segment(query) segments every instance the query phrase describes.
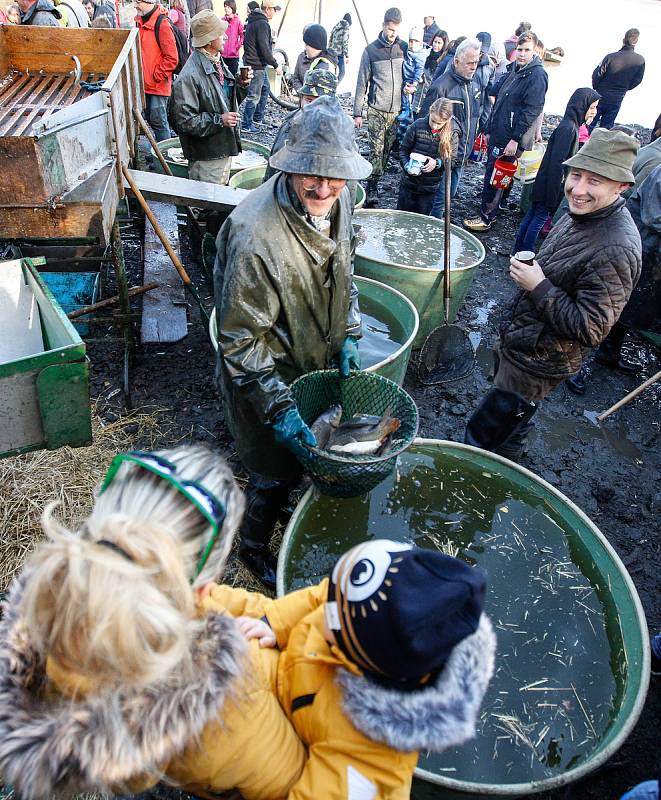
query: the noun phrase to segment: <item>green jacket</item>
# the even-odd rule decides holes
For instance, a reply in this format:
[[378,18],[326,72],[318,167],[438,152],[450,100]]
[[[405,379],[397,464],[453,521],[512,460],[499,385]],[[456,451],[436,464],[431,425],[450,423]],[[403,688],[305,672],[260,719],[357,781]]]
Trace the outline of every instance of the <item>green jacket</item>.
[[173,87],[173,109],[175,122],[184,155],[190,161],[204,161],[237,155],[242,150],[238,124],[235,128],[223,127],[221,114],[237,110],[247,90],[237,84],[234,76],[221,59],[227,93],[221,85],[213,63],[197,50],[193,50]]
[[293,456],[274,441],[271,424],[279,412],[295,405],[288,386],[296,378],[308,372],[328,367],[332,357],[338,354],[347,334],[360,336],[360,316],[357,290],[353,281],[354,240],[351,219],[352,208],[349,190],[343,190],[331,213],[331,239],[321,234],[308,222],[286,174],[280,173],[254,190],[232,213],[219,232],[214,276],[219,342],[217,376],[228,426],[235,439],[237,451],[244,466],[270,479],[289,479],[299,468]]

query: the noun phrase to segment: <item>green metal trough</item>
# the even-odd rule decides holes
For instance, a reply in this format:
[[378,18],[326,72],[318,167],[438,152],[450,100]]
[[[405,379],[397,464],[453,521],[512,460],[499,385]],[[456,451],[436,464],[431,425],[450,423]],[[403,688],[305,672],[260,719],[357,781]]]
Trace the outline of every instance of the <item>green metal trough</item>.
[[[356,274],[376,280],[405,294],[414,304],[420,316],[420,327],[413,348],[420,348],[431,330],[443,322],[443,286],[440,280],[430,301],[430,293],[443,265],[443,222],[435,218],[403,211],[361,209],[354,214],[354,224],[359,227],[375,226],[378,230],[382,252],[378,253],[365,241],[359,243],[356,250],[355,265]],[[456,250],[458,244],[464,251],[451,273],[450,322],[454,321],[474,278],[477,268],[485,258],[485,249],[476,237],[459,227],[452,225],[452,250]]]
[[[36,302],[40,320],[43,349],[0,364],[0,458],[43,448],[54,449],[67,445],[74,447],[88,445],[92,440],[91,417],[89,394],[89,362],[86,356],[86,346],[49,289],[36,267],[44,264],[43,258],[21,260],[24,279]],[[0,268],[13,264],[17,262],[2,262]]]
[[[172,149],[181,147],[180,141],[178,137],[166,139],[158,143],[158,148],[161,152],[173,175],[176,177],[188,178],[188,166],[173,160],[168,156],[168,151]],[[269,148],[256,142],[242,140],[242,148],[259,154],[268,160],[270,153]],[[153,165],[156,172],[163,174],[163,168],[159,160],[155,157]],[[244,169],[240,166],[236,166],[231,165],[231,176]]]
[[[604,613],[604,628],[610,651],[610,662],[617,688],[605,728],[600,731],[592,750],[545,779],[492,783],[454,778],[451,773],[462,774],[461,747],[451,756],[452,770],[429,771],[424,753],[417,768],[411,796],[416,800],[520,797],[551,791],[586,777],[616,754],[636,724],[644,704],[650,676],[650,654],[646,621],[635,586],[613,547],[584,512],[558,490],[528,470],[496,455],[463,444],[418,438],[399,458],[399,467],[386,484],[359,498],[341,500],[320,495],[311,488],[304,494],[288,524],[279,553],[277,591],[279,596],[308,583],[318,582],[343,552],[357,542],[380,537],[407,539],[406,521],[418,520],[416,531],[426,530],[424,524],[441,524],[443,534],[463,548],[467,558],[493,545],[482,545],[487,536],[462,539],[462,522],[448,529],[442,526],[443,500],[419,487],[426,473],[417,471],[423,463],[444,481],[454,473],[470,483],[472,475],[483,475],[497,483],[496,494],[489,494],[488,502],[475,494],[475,506],[487,511],[494,497],[504,497],[511,510],[524,502],[555,520],[542,541],[552,542],[562,530],[574,564],[597,593]],[[532,682],[541,677],[537,662],[525,663]],[[493,607],[489,612],[495,623],[502,609]],[[491,513],[508,511],[497,500]],[[521,590],[503,587],[503,598]],[[502,653],[498,653],[496,665],[503,664]],[[489,765],[479,771],[489,775]],[[528,674],[518,676],[527,683]],[[470,502],[470,488],[465,498]]]
[[[359,293],[359,303],[362,311],[388,328],[395,348],[388,356],[374,363],[370,363],[365,354],[361,351],[365,371],[375,373],[402,385],[408,364],[411,351],[418,327],[418,315],[412,303],[401,293],[376,281],[356,276],[355,280]],[[217,335],[216,310],[214,307],[209,324],[209,334],[213,348],[217,350]]]

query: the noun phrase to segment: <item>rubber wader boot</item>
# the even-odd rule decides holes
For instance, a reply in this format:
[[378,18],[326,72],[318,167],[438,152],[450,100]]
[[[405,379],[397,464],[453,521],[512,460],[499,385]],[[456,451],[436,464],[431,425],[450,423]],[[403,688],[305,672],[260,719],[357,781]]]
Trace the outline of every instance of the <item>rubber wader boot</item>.
[[467,444],[500,454],[511,460],[516,460],[522,455],[526,436],[533,427],[530,421],[537,408],[536,404],[528,401],[519,394],[498,388],[492,388],[472,415],[467,424],[464,441]]
[[251,477],[246,492],[246,508],[240,531],[240,539],[239,556],[244,563],[265,586],[275,590],[276,580],[277,558],[269,548],[270,539],[281,509],[287,502],[290,493],[297,482],[269,480]]
[[628,327],[618,321],[615,324],[608,335],[603,341],[595,352],[594,361],[598,364],[606,366],[617,370],[625,374],[637,374],[643,366],[639,363],[625,359],[621,354],[622,346],[628,332]]
[[378,179],[371,179],[367,181],[366,188],[366,194],[365,207],[373,207],[378,205]]

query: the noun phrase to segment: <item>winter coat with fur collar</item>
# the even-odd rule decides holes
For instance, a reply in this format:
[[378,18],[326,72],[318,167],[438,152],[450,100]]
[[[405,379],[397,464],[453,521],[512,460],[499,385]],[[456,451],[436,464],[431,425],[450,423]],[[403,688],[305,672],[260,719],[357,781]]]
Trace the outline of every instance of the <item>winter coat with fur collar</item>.
[[289,594],[277,600],[271,600],[261,595],[227,587],[215,587],[211,594],[211,601],[229,609],[233,615],[265,616],[276,635],[281,652],[278,673],[278,695],[281,706],[308,749],[309,757],[301,778],[289,793],[288,800],[344,800],[351,797],[372,798],[380,800],[408,800],[419,750],[441,751],[473,738],[482,700],[493,671],[495,652],[495,636],[488,618],[483,614],[478,630],[455,647],[445,667],[434,683],[420,690],[411,692],[380,686],[364,677],[339,649],[327,642],[324,635],[324,605],[328,591],[328,579],[318,585]]
[[0,631],[0,775],[26,800],[91,791],[126,794],[143,791],[161,779],[171,782],[200,797],[217,797],[220,792],[236,788],[246,800],[273,800],[286,797],[300,775],[306,758],[305,749],[279,707],[275,694],[278,651],[261,649],[255,641],[247,647],[233,620],[216,604],[202,606],[207,613],[205,630],[193,646],[195,680],[177,681],[176,675],[166,684],[139,691],[94,687],[90,679],[63,669],[49,657],[45,663],[31,645],[30,636],[21,615],[22,580],[17,581],[5,606]]

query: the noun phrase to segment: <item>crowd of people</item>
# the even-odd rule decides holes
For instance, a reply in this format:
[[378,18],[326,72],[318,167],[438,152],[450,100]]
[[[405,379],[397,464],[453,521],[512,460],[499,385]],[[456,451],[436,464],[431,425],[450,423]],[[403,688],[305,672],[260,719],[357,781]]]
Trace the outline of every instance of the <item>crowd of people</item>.
[[[477,139],[485,143],[483,185],[477,213],[463,224],[477,234],[490,230],[512,187],[494,182],[497,165],[511,163],[539,140],[548,80],[543,64],[544,47],[528,22],[501,44],[484,31],[451,40],[430,15],[400,40],[401,11],[388,8],[378,35],[361,54],[351,116],[335,97],[349,58],[350,13],[328,34],[321,24],[306,25],[292,78],[301,105],[285,118],[272,149],[264,182],[229,216],[218,233],[214,280],[218,338],[217,384],[239,457],[249,476],[244,499],[224,461],[197,447],[117,456],[100,488],[93,511],[77,534],[62,529],[47,511],[43,522],[48,537],[11,593],[0,632],[0,771],[28,799],[66,789],[136,793],[165,778],[194,793],[210,795],[237,788],[245,798],[406,798],[420,750],[441,751],[472,736],[495,660],[495,637],[483,609],[487,576],[449,556],[382,539],[348,551],[321,584],[278,600],[217,583],[237,532],[240,557],[269,590],[275,587],[276,559],[269,540],[317,437],[299,414],[290,386],[300,375],[335,365],[343,378],[360,365],[361,314],[352,271],[356,240],[352,218],[357,181],[366,181],[368,203],[379,204],[380,180],[396,142],[402,171],[397,208],[442,217],[444,177],[456,197]],[[518,460],[540,401],[566,379],[580,392],[586,356],[595,347],[603,364],[627,371],[621,348],[629,325],[652,324],[658,311],[661,228],[661,138],[641,149],[631,132],[614,125],[622,98],[643,79],[644,61],[635,51],[639,31],[630,29],[620,50],[605,57],[595,70],[591,87],[576,88],[548,143],[532,193],[532,202],[513,243],[509,271],[517,291],[494,344],[494,385],[467,422],[465,442]],[[274,0],[251,1],[245,25],[231,0],[220,18],[207,0],[174,0],[168,10],[153,0],[135,0],[149,122],[158,141],[178,133],[191,179],[225,185],[242,136],[264,125],[270,66],[278,73],[271,23],[281,9]],[[75,0],[18,0],[18,24],[67,25],[77,19]],[[112,0],[91,0],[82,7],[88,23],[97,11],[110,24]],[[369,155],[360,155],[355,135],[366,121]],[[539,251],[538,241],[545,224],[551,229]]]

